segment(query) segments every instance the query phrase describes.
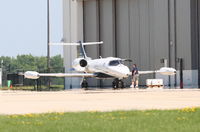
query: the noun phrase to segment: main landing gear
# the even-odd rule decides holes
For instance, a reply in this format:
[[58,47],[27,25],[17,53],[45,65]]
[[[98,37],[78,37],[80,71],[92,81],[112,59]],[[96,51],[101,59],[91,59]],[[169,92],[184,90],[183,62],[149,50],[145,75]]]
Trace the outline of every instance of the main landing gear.
[[114,78],[114,82],[113,80],[112,85],[113,89],[124,88],[124,82],[123,81],[116,78],[115,80]]
[[[124,82],[121,80],[116,78],[115,80],[114,78],[114,82],[113,80],[112,85],[113,89],[123,89],[124,87]],[[81,84],[81,87],[86,90],[88,90],[88,83],[86,79],[84,77]]]
[[88,83],[86,79],[84,77],[81,84],[81,88],[85,89],[86,91],[88,87]]

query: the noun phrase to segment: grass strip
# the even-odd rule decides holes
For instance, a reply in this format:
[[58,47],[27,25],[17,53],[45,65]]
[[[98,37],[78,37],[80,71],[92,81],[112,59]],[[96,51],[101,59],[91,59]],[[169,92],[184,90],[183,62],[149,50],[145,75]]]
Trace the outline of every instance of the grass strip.
[[94,111],[74,113],[56,113],[36,114],[14,115],[0,115],[0,132],[191,132],[200,132],[200,108],[191,107],[193,108],[187,108],[175,110],[158,110],[136,111],[125,111],[103,112],[98,112]]

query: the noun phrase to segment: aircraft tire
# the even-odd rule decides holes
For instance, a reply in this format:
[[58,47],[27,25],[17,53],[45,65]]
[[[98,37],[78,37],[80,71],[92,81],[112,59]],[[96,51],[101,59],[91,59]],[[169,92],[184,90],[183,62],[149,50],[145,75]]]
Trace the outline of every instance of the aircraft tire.
[[124,88],[124,82],[120,80],[118,82],[118,88]]
[[83,81],[81,85],[81,87],[85,89],[86,91],[88,87],[88,85],[87,81]]
[[118,81],[119,83],[118,79],[115,79],[112,83],[112,87],[114,90],[118,88]]

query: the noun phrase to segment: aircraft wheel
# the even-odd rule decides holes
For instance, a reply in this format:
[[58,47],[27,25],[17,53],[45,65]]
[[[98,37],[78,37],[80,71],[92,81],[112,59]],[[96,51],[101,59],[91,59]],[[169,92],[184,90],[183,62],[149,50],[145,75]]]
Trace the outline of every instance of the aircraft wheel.
[[117,89],[118,88],[118,84],[119,80],[117,79],[115,79],[112,83],[112,87],[113,89]]
[[87,81],[83,81],[81,85],[81,87],[85,89],[86,91],[88,87],[88,85]]
[[124,88],[124,82],[120,80],[118,82],[118,88]]

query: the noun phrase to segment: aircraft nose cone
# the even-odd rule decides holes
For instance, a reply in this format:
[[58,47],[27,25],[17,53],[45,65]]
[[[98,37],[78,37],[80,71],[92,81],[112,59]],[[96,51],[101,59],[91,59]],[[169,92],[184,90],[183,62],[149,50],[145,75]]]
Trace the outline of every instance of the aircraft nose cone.
[[130,71],[128,67],[124,67],[124,71],[123,71],[128,78]]

